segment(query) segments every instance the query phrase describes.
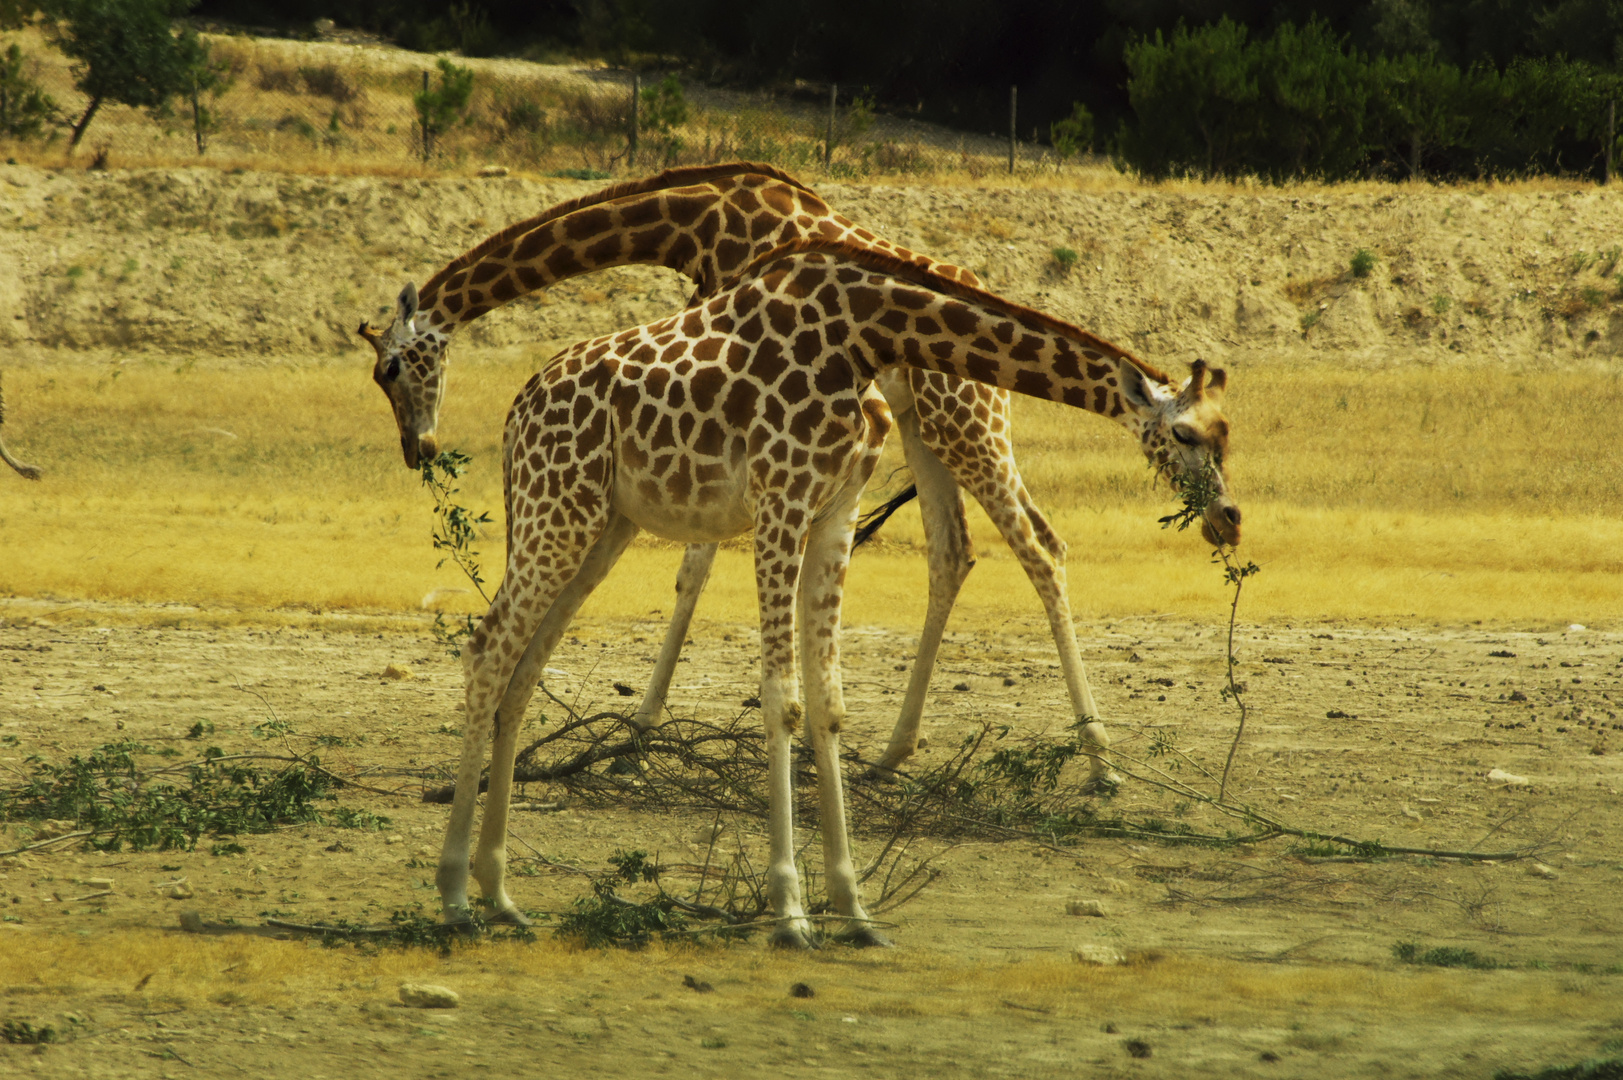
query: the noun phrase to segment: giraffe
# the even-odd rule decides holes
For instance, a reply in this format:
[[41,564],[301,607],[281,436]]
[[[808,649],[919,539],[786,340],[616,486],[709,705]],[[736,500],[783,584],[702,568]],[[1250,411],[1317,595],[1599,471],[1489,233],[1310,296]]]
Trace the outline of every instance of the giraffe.
[[[737,163],[670,170],[646,180],[616,185],[508,226],[447,264],[422,286],[414,334],[379,355],[375,370],[395,412],[408,468],[436,452],[438,414],[445,388],[447,347],[455,329],[522,295],[597,268],[638,263],[668,266],[695,282],[695,302],[715,291],[720,282],[781,242],[807,236],[848,241],[930,266],[946,277],[978,285],[972,272],[917,256],[851,224],[796,179],[768,165]],[[878,770],[894,770],[915,752],[931,675],[951,609],[974,561],[962,493],[966,489],[978,500],[1018,559],[1045,607],[1070,699],[1088,750],[1091,787],[1115,781],[1103,754],[1109,742],[1081,659],[1069,606],[1064,564],[1066,546],[1027,493],[1014,457],[1008,393],[937,371],[897,367],[879,371],[877,383],[890,407],[919,493],[929,564],[927,615],[906,694]],[[689,545],[678,573],[675,610],[645,695],[631,719],[642,731],[658,723],[682,644],[716,553],[714,545]]]
[[[26,479],[38,481],[42,476],[42,470],[36,466],[20,461],[13,456],[5,446],[3,440],[0,440],[0,459]],[[3,427],[5,414],[3,390],[0,390],[0,427]]]
[[[686,542],[708,543],[753,531],[761,642],[761,710],[767,735],[770,856],[767,887],[779,945],[806,946],[810,931],[794,861],[790,737],[804,719],[816,765],[828,896],[848,939],[881,945],[861,903],[845,826],[838,743],[846,716],[839,676],[839,611],[858,498],[890,425],[888,410],[871,386],[876,373],[896,364],[922,367],[1098,412],[1128,426],[1174,486],[1207,476],[1215,491],[1204,521],[1224,542],[1238,543],[1240,512],[1227,494],[1223,468],[1228,429],[1218,404],[1227,379],[1198,360],[1183,386],[1102,338],[900,257],[858,245],[802,239],[769,252],[706,302],[664,320],[577,344],[557,355],[522,389],[506,420],[503,464],[507,519],[507,568],[491,605],[464,650],[466,725],[453,802],[436,878],[447,921],[467,919],[470,841],[486,741],[491,736],[489,792],[470,871],[498,919],[524,920],[505,888],[505,833],[517,736],[530,695],[569,622],[639,529]],[[381,360],[417,336],[417,291],[407,284],[389,329],[368,334]],[[387,389],[402,367],[392,363],[377,376]],[[796,656],[805,674],[805,709],[801,709]]]

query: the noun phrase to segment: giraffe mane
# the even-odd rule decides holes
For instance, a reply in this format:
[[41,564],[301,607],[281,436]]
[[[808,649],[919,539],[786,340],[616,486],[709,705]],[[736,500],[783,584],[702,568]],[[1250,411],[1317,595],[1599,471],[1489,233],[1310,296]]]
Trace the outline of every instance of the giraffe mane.
[[553,220],[580,209],[625,197],[670,188],[695,185],[734,176],[756,174],[790,185],[806,193],[815,194],[811,188],[792,175],[771,165],[754,162],[732,162],[714,165],[671,168],[649,178],[621,182],[595,192],[562,202],[534,217],[510,224],[452,260],[425,282],[419,293],[421,307],[431,306],[444,283],[457,272],[474,264],[499,247]]
[[[1132,364],[1145,375],[1167,386],[1175,385],[1168,375],[1119,346],[1088,331],[1030,307],[1013,302],[987,290],[949,278],[919,261],[914,261],[848,241],[835,241],[818,237],[808,237],[787,242],[760,256],[722,285],[722,289],[730,288],[747,278],[758,274],[774,261],[796,254],[814,252],[837,256],[879,273],[903,279],[913,284],[950,297],[972,301],[1020,321],[1034,324],[1077,341]],[[920,261],[926,257],[914,255]]]

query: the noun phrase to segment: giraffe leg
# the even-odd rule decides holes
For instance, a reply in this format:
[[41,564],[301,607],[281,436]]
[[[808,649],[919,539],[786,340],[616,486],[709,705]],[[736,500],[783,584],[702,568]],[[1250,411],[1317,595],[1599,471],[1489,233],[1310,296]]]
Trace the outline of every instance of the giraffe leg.
[[528,926],[528,920],[505,893],[505,845],[516,744],[530,700],[552,653],[583,603],[614,567],[639,528],[626,517],[615,514],[569,583],[560,591],[537,628],[511,677],[496,713],[489,786],[477,849],[472,860],[472,873],[486,899],[492,904],[494,919]]
[[839,939],[862,946],[883,946],[891,943],[867,922],[868,916],[861,902],[846,820],[840,757],[840,736],[846,717],[840,668],[839,634],[843,589],[860,495],[878,459],[886,423],[878,434],[879,441],[857,462],[851,479],[815,520],[808,536],[799,592],[799,649],[805,687],[807,723],[818,779],[820,820],[823,840],[825,884],[834,911],[851,919],[837,935]]
[[906,693],[887,748],[874,771],[892,772],[916,752],[921,720],[935,663],[950,613],[963,584],[975,563],[962,494],[952,474],[922,441],[917,413],[911,409],[896,418],[905,457],[914,477],[926,538],[929,572],[928,608]]
[[805,916],[795,858],[792,738],[802,719],[795,659],[795,600],[802,557],[803,529],[796,536],[781,525],[782,506],[773,506],[778,513],[770,515],[758,506],[755,533],[755,557],[762,651],[761,708],[766,737],[769,803],[769,864],[767,870],[767,894],[773,915],[779,920],[770,940],[774,946],[804,949],[812,946],[811,927]]
[[718,544],[688,544],[678,574],[676,588],[677,599],[671,620],[647,690],[631,722],[636,731],[645,731],[659,725],[675,669],[692,620],[697,601],[707,582],[718,548]]
[[1110,767],[1105,753],[1110,744],[1081,659],[1069,602],[1065,564],[1066,544],[1055,534],[1026,491],[1017,474],[1011,480],[994,486],[989,484],[973,492],[1004,537],[1031,582],[1045,608],[1089,767],[1089,775],[1084,791],[1110,790],[1122,780]]
[[[514,674],[543,620],[544,614],[587,559],[589,545],[584,543],[549,543],[539,558],[516,559],[510,549],[506,574],[481,624],[464,649],[465,703],[465,730],[454,795],[436,876],[445,920],[451,924],[469,920],[468,882],[470,845],[486,743],[494,729],[499,740],[515,741],[523,710],[502,715],[501,705],[508,699]],[[481,833],[480,884],[500,915],[509,917],[518,911],[501,889],[501,869],[491,872],[490,842],[504,848],[507,797],[511,784],[511,754],[504,774],[498,761],[492,762],[486,818]],[[492,814],[500,814],[500,829],[493,829]],[[601,533],[601,520],[593,531]]]

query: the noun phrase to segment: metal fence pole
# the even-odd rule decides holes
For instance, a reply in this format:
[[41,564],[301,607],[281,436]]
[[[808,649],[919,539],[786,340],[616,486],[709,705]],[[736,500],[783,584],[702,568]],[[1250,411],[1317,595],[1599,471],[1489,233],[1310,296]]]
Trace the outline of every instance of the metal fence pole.
[[1017,87],[1011,84],[1009,100],[1009,173],[1012,177],[1015,171],[1016,149]]
[[638,128],[640,100],[640,74],[633,72],[628,137],[627,165],[629,169],[634,168],[638,145]]
[[831,84],[830,89],[829,108],[825,146],[824,163],[825,169],[830,167],[833,147],[837,104],[837,84]]
[[422,130],[423,160],[425,164],[429,161],[431,150],[430,140],[431,139],[427,96],[430,92],[429,87],[430,74],[425,69],[422,73],[422,93],[424,97],[424,106],[419,110]]

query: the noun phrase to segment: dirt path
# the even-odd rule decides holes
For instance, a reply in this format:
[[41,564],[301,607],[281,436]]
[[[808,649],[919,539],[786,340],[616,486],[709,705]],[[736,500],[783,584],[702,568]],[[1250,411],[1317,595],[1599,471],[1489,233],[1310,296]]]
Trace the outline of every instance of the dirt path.
[[[896,952],[774,957],[758,941],[712,950],[596,955],[551,946],[373,957],[257,938],[184,936],[174,927],[181,908],[253,928],[265,919],[379,921],[416,901],[433,910],[432,867],[446,810],[415,798],[459,748],[461,672],[423,634],[97,627],[82,604],[59,618],[0,622],[0,765],[11,784],[34,753],[54,761],[122,737],[195,752],[265,750],[253,729],[274,716],[304,736],[340,736],[323,760],[399,797],[346,791],[342,802],[390,817],[379,833],[314,826],[240,839],[247,852],[29,853],[0,861],[1,1017],[51,1024],[75,1038],[45,1051],[0,1046],[0,1060],[36,1075],[219,1075],[258,1070],[274,1047],[274,1075],[363,1076],[556,1063],[567,1075],[734,1074],[748,1061],[798,1076],[864,1067],[873,1075],[1071,1075],[1082,1060],[1109,1076],[1268,1075],[1273,1053],[1287,1074],[1486,1077],[1495,1068],[1579,1060],[1623,1036],[1618,926],[1623,728],[1614,699],[1623,689],[1623,635],[1575,631],[1542,637],[1494,630],[1325,625],[1247,629],[1239,647],[1255,711],[1234,779],[1239,798],[1296,825],[1416,847],[1487,850],[1539,846],[1539,863],[1404,858],[1372,863],[1301,858],[1284,842],[1221,850],[1091,839],[1064,851],[1023,841],[965,844],[941,855],[942,878],[897,915]],[[1120,621],[1086,635],[1086,657],[1119,746],[1142,757],[1150,732],[1172,730],[1193,762],[1220,764],[1233,722],[1220,700],[1216,626]],[[1026,731],[1064,727],[1064,689],[1048,643],[1036,622],[948,642],[926,728],[936,755],[987,721]],[[675,864],[698,856],[710,818],[577,809],[516,816],[513,893],[524,908],[559,913],[589,889],[571,866],[599,870],[614,851],[640,846]],[[581,625],[553,659],[550,688],[582,709],[618,707],[611,683],[643,684],[662,626],[649,623]],[[699,627],[671,700],[678,715],[732,716],[755,691],[757,655],[746,627]],[[858,751],[881,748],[910,658],[907,637],[857,628],[848,639],[845,676]],[[1463,947],[1511,967],[1497,972],[1426,971],[1394,963],[1394,944]],[[403,973],[461,987],[467,1006],[455,1013],[415,1014],[391,1005]],[[1129,782],[1107,806],[1121,814],[1199,817],[1163,791]],[[71,948],[78,934],[100,943],[79,958],[21,976],[29,951]],[[1136,960],[1110,972],[1069,961],[1076,945],[1103,945]],[[727,844],[764,848],[759,821],[732,822]],[[801,978],[825,989],[816,1003],[788,1000],[785,987]],[[1105,918],[1067,916],[1068,902],[1100,900]],[[181,877],[196,895],[178,902],[153,890]],[[718,990],[701,996],[680,985],[690,972]],[[1122,1049],[1130,1036],[1154,1048],[1146,1060]],[[204,743],[185,737],[199,720],[214,724]],[[267,972],[235,984],[231,964]],[[522,798],[548,802],[554,793],[533,784]]]

